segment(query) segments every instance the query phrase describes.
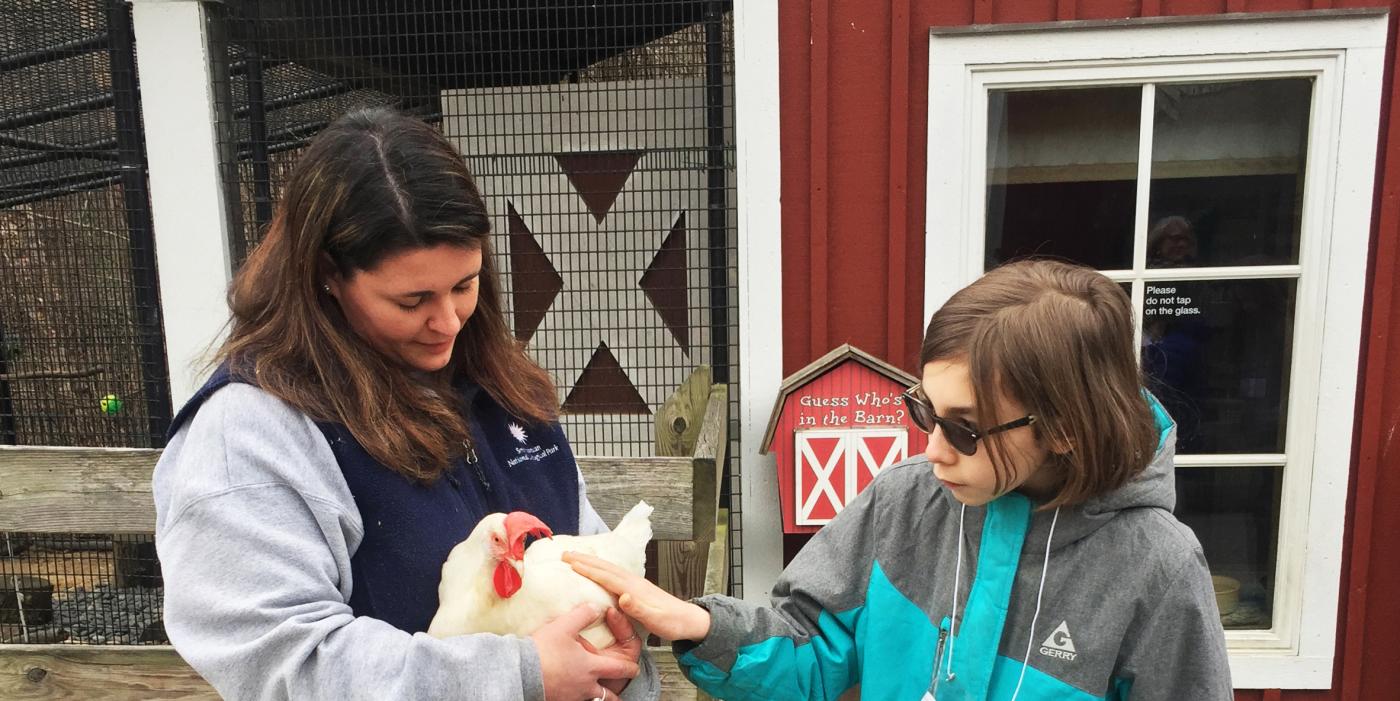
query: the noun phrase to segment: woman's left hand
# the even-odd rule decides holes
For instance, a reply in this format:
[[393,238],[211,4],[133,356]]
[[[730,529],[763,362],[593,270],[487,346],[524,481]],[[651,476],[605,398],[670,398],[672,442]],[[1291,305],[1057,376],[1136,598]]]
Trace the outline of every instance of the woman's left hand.
[[[631,620],[615,608],[609,608],[605,614],[606,623],[615,640],[614,644],[603,650],[597,650],[585,640],[579,639],[582,645],[591,652],[638,664],[643,643]],[[631,679],[600,679],[598,682],[618,698]]]

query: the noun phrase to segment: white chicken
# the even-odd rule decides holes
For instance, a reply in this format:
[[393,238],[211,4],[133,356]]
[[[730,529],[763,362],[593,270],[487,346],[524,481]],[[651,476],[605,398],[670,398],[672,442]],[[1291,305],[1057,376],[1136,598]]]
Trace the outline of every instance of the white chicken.
[[[560,559],[567,550],[591,554],[640,575],[644,574],[646,545],[652,535],[650,519],[653,507],[642,501],[632,508],[610,533],[582,536],[553,535],[547,525],[526,512],[494,513],[483,518],[467,538],[453,548],[444,564],[439,589],[439,607],[427,632],[438,638],[481,632],[528,635],[547,622],[586,602],[603,610],[617,605],[614,597],[596,583],[580,575]],[[582,631],[581,636],[598,650],[610,647],[616,640],[602,619]],[[540,537],[526,549],[526,537]]]

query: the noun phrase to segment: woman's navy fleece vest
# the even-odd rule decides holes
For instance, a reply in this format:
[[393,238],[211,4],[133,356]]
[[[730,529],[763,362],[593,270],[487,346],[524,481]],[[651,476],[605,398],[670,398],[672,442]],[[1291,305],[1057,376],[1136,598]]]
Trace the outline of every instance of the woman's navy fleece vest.
[[[441,566],[452,548],[467,537],[482,516],[493,512],[526,511],[542,519],[555,533],[576,534],[579,521],[579,489],[575,459],[559,425],[534,425],[517,421],[475,384],[458,385],[466,408],[473,442],[467,458],[456,461],[445,477],[426,487],[388,469],[373,459],[342,424],[317,422],[333,452],[358,507],[364,527],[364,537],[351,559],[352,593],[349,603],[356,615],[378,618],[408,632],[426,631],[437,608]],[[232,382],[252,383],[221,367],[179,412],[169,429],[172,436],[216,390]]]

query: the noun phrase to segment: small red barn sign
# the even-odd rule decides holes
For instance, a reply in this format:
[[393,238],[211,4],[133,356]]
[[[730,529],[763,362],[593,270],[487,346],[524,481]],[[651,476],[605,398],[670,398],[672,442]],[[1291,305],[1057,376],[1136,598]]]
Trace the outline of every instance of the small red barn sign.
[[873,480],[882,469],[923,451],[928,437],[910,425],[902,392],[917,382],[914,376],[847,344],[829,353],[783,381],[763,444],[765,452],[775,452],[785,533],[812,533],[830,521]]

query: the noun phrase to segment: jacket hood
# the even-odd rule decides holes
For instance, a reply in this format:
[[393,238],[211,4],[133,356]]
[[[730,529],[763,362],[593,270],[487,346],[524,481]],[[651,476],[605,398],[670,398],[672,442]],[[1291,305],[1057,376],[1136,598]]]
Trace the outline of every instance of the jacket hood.
[[[1177,426],[1154,396],[1147,394],[1158,433],[1158,447],[1150,463],[1131,481],[1114,491],[1061,510],[1052,549],[1057,550],[1089,535],[1107,523],[1122,511],[1140,508],[1157,508],[1172,511],[1176,504],[1175,481],[1175,449]],[[1036,512],[1026,541],[1043,544],[1050,517],[1048,512]]]
[[[1177,426],[1156,398],[1147,393],[1158,434],[1158,445],[1152,460],[1136,477],[1118,489],[1082,503],[1060,508],[1051,551],[1060,549],[1090,535],[1123,511],[1142,508],[1158,508],[1170,511],[1175,508],[1175,448]],[[1032,513],[1025,543],[1028,552],[1043,551],[1055,510],[1039,510]],[[979,536],[985,507],[967,507],[967,530],[976,540]],[[946,499],[955,510],[960,506],[951,493],[939,486],[935,499]],[[1018,492],[998,498],[1025,499]],[[927,459],[920,455],[918,460],[926,463]]]

